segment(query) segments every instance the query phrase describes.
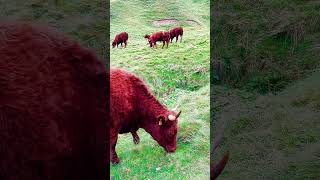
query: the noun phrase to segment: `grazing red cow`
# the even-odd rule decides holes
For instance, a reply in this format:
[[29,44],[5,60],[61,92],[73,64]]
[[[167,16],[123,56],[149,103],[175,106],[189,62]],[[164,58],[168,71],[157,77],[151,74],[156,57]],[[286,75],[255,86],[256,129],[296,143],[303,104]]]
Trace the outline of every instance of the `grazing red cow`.
[[[210,161],[210,179],[213,180],[214,180],[221,174],[229,159],[229,152],[227,151],[224,155],[223,157],[215,167],[215,164],[213,160]],[[220,136],[217,141],[217,142],[214,143],[214,148],[213,146],[212,155],[216,149],[219,145],[221,138]]]
[[111,117],[110,140],[110,158],[113,164],[120,162],[115,149],[118,137],[118,134],[127,133],[131,132],[135,143],[139,143],[139,138],[136,132],[139,128],[143,128],[147,132],[168,152],[174,152],[176,149],[176,140],[178,127],[177,126],[179,116],[181,112],[176,112],[175,109],[169,111],[167,107],[161,104],[150,91],[144,82],[136,76],[124,70],[118,69],[110,69],[110,79],[111,83],[110,90],[110,108]]
[[174,28],[169,31],[170,35],[171,43],[172,43],[173,38],[176,37],[176,43],[178,40],[179,35],[180,37],[180,42],[182,42],[183,30],[183,28],[181,27],[177,27],[175,28]]
[[58,180],[75,180],[106,179],[107,168],[106,161],[108,152],[106,138],[107,134],[107,99],[106,95],[107,87],[106,79],[107,75],[105,66],[97,57],[94,52],[81,46],[57,31],[46,26],[15,21],[0,21],[0,140],[0,180],[42,180],[47,179]]
[[167,31],[159,31],[161,32],[156,32],[150,35],[146,34],[144,37],[148,39],[150,46],[151,47],[157,47],[156,42],[158,41],[162,41],[163,43],[162,49],[165,45],[166,42],[167,46],[168,49],[168,45],[170,41],[170,33]]
[[124,43],[126,48],[127,44],[128,36],[128,33],[126,32],[122,32],[118,34],[117,34],[114,39],[112,43],[112,45],[113,49],[116,45],[117,46],[117,48],[120,43],[122,48],[123,47],[122,43]]

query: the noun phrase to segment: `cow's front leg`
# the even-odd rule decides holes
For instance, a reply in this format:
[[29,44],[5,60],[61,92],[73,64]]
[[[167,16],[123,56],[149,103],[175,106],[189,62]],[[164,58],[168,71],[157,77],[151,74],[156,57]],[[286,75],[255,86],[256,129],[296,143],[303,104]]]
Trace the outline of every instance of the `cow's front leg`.
[[111,138],[110,141],[110,159],[113,164],[118,164],[120,160],[119,159],[116,152],[116,145],[118,136],[117,132],[116,135],[109,137]]
[[163,41],[163,43],[162,50],[165,45],[165,41]]
[[134,144],[139,144],[140,140],[139,136],[138,136],[137,132],[132,130],[131,132],[133,139]]

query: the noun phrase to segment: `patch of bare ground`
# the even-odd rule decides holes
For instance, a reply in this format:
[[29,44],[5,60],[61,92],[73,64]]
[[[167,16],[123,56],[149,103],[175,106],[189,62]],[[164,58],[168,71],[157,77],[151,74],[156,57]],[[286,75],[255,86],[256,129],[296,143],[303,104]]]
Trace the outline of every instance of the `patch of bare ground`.
[[[166,19],[161,19],[153,21],[153,26],[160,27],[158,26],[173,25],[177,25],[181,24],[181,21],[175,18],[164,18]],[[187,19],[186,22],[191,25],[201,25],[200,22],[196,21],[197,20]]]

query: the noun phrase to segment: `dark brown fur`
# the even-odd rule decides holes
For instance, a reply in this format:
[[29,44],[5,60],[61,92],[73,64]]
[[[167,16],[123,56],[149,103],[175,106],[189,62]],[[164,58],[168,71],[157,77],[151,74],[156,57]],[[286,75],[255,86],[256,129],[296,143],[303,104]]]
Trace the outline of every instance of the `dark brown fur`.
[[170,34],[171,44],[174,37],[176,38],[176,43],[178,40],[179,35],[180,37],[180,42],[182,42],[183,30],[183,28],[182,27],[178,27],[174,28],[169,31]]
[[96,56],[94,52],[80,46],[77,42],[73,41],[62,34],[46,26],[17,22],[0,22],[0,135],[0,180],[41,180],[45,179],[60,180],[75,180],[106,179],[107,162],[106,133],[107,114],[106,107],[107,100],[105,94],[107,85],[105,80],[107,76],[105,66]]
[[117,141],[118,134],[127,133],[132,133],[135,143],[139,143],[139,138],[136,132],[139,128],[143,128],[145,130],[168,152],[174,152],[176,149],[176,139],[178,127],[177,124],[178,119],[172,121],[168,120],[169,114],[176,116],[177,119],[180,114],[172,110],[168,110],[166,106],[163,105],[155,98],[142,80],[136,76],[126,71],[119,69],[111,69],[110,73],[111,87],[110,94],[111,100],[110,104],[111,110],[110,149],[110,158],[113,164],[120,162],[115,149]]
[[147,35],[143,36],[148,39],[150,46],[151,47],[157,47],[156,42],[158,41],[162,41],[163,43],[162,49],[167,43],[167,47],[168,49],[168,45],[170,41],[170,33],[167,31],[159,31],[161,32],[156,32],[150,35],[145,34]]
[[115,36],[113,43],[112,41],[112,45],[113,49],[116,45],[117,46],[117,48],[120,43],[122,48],[123,47],[122,44],[123,42],[125,46],[124,47],[128,46],[127,45],[128,37],[128,33],[126,32],[122,32],[118,34]]

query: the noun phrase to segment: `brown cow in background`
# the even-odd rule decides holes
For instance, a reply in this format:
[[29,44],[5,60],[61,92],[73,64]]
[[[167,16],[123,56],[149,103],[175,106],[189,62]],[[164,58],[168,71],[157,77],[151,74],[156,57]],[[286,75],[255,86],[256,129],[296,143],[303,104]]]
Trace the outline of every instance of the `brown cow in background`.
[[170,35],[169,31],[159,31],[161,32],[156,32],[150,35],[146,34],[144,37],[149,40],[150,47],[157,47],[156,42],[158,41],[162,41],[163,43],[162,49],[165,45],[166,42],[167,46],[168,49],[168,45],[170,41]]
[[105,66],[97,57],[94,52],[81,46],[77,42],[73,41],[62,34],[46,26],[20,22],[0,22],[0,148],[0,180],[74,180],[107,179],[108,158],[107,153],[107,113],[107,85],[106,81],[107,75]]
[[117,34],[114,39],[112,43],[112,45],[113,49],[116,45],[117,46],[117,48],[120,43],[122,48],[123,47],[122,43],[124,43],[125,47],[124,45],[125,48],[127,46],[128,34],[127,32],[122,32],[118,34]]
[[150,91],[144,82],[136,76],[126,71],[119,69],[111,69],[110,74],[111,87],[110,88],[110,108],[111,117],[110,140],[110,158],[113,164],[120,162],[115,149],[118,137],[118,134],[127,133],[131,132],[135,143],[139,143],[139,138],[136,132],[139,128],[143,128],[147,132],[168,152],[173,152],[176,150],[176,146],[178,126],[178,118],[181,112],[176,112],[175,109],[169,110],[166,106],[162,105]]
[[183,28],[182,27],[178,27],[174,28],[169,31],[170,34],[171,44],[174,37],[176,38],[176,43],[178,40],[179,35],[180,37],[180,42],[182,42],[183,30]]

